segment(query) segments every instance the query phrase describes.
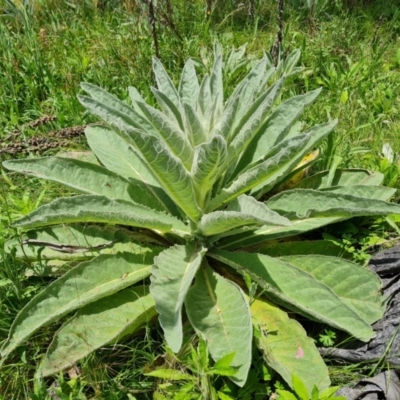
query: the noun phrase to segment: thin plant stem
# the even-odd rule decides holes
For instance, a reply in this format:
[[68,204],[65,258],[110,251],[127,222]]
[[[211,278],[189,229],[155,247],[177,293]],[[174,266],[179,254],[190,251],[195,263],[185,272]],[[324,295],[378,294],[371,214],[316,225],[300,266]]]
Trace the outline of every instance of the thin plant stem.
[[153,0],[142,0],[145,1],[148,7],[149,13],[149,20],[152,32],[152,34],[154,46],[156,57],[160,59],[159,47],[158,42],[158,37],[156,27],[156,21],[155,10],[153,2]]

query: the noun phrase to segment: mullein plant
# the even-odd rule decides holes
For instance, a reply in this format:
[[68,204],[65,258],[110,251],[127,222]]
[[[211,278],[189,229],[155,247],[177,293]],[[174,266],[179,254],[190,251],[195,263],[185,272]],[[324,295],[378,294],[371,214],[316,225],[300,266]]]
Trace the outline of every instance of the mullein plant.
[[[151,89],[159,108],[149,106],[135,88],[129,87],[131,106],[93,84],[83,83],[82,88],[89,96],[78,96],[82,105],[104,123],[86,128],[86,139],[96,159],[92,162],[70,158],[52,157],[7,161],[2,164],[10,170],[61,183],[79,194],[54,200],[15,222],[15,226],[23,230],[23,241],[8,243],[8,248],[16,247],[16,255],[27,260],[56,260],[72,264],[71,268],[32,299],[18,315],[1,350],[3,361],[40,328],[68,316],[55,335],[37,372],[38,377],[48,376],[69,367],[99,347],[121,340],[157,316],[169,347],[175,352],[180,352],[183,339],[183,318],[188,320],[195,331],[205,342],[214,362],[232,354],[233,380],[239,387],[245,384],[251,363],[253,339],[267,363],[292,387],[292,376],[300,377],[310,394],[314,387],[321,391],[330,386],[328,371],[314,344],[301,325],[284,310],[327,324],[365,342],[375,336],[370,324],[382,317],[384,310],[378,277],[367,269],[344,259],[321,255],[291,255],[270,258],[262,249],[268,241],[301,234],[329,224],[354,217],[400,213],[400,206],[387,202],[395,190],[380,186],[382,176],[362,170],[343,170],[320,172],[289,188],[284,184],[306,167],[301,161],[332,132],[336,125],[335,120],[300,131],[296,123],[304,109],[318,98],[319,89],[281,101],[286,73],[277,74],[266,56],[256,62],[228,99],[224,99],[222,51],[216,46],[213,67],[199,82],[193,61],[189,59],[184,66],[177,88],[158,59],[152,60],[157,87]],[[262,296],[254,296],[255,283],[262,291]]]

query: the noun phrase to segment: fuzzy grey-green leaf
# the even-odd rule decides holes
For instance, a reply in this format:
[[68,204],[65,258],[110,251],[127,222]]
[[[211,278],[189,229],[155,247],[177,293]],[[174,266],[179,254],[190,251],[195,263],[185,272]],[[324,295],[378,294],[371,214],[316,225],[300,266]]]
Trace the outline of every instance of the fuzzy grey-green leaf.
[[227,187],[222,190],[210,203],[207,210],[211,211],[231,201],[238,196],[251,190],[256,195],[261,195],[264,193],[293,169],[296,165],[308,151],[330,133],[336,124],[336,121],[313,128],[308,132],[282,142],[274,148],[265,156],[265,160],[242,173]]
[[268,114],[275,100],[282,90],[284,81],[282,78],[264,93],[253,103],[231,135],[231,141],[229,145],[229,161],[230,163],[240,156],[256,135],[258,131]]
[[153,57],[153,70],[157,83],[158,89],[171,99],[172,103],[179,104],[180,99],[177,91],[171,79],[160,61],[155,57]]
[[77,314],[65,323],[56,333],[36,374],[37,377],[43,377],[55,374],[71,366],[97,349],[108,344],[122,339],[147,323],[157,315],[153,298],[145,286],[129,288],[96,301],[80,309]]
[[185,64],[182,72],[178,90],[179,96],[182,102],[186,103],[193,107],[195,107],[198,94],[200,86],[199,85],[197,76],[193,61],[190,58]]
[[[308,273],[287,262],[261,254],[240,252],[230,252],[219,250],[213,250],[208,254],[219,261],[227,264],[241,273],[246,273],[265,290],[273,301],[307,317],[330,325],[347,332],[363,341],[368,341],[376,335],[368,323],[353,308],[348,306],[326,283],[319,281]],[[346,279],[346,275],[341,274],[341,279]]]
[[[103,165],[109,170],[114,172],[123,177],[140,185],[139,193],[135,196],[148,196],[152,201],[143,200],[138,202],[142,204],[161,211],[166,211],[176,216],[180,215],[179,214],[176,206],[162,188],[160,184],[146,164],[124,139],[115,132],[104,126],[90,126],[85,129],[85,134],[89,145]],[[154,202],[156,204],[151,206]]]
[[[304,329],[299,322],[294,319],[289,317],[286,312],[282,311],[276,306],[261,299],[255,299],[251,306],[254,327],[259,330],[259,334],[255,335],[257,347],[261,350],[264,359],[269,367],[277,371],[288,384],[292,387],[292,375],[293,373],[302,378],[310,393],[315,384],[320,389],[324,389],[330,385],[329,373],[327,368],[315,345],[314,340],[308,337]],[[297,354],[301,348],[301,356]]]
[[95,222],[113,224],[120,224],[158,230],[164,232],[174,231],[180,234],[189,234],[188,229],[182,221],[168,214],[153,210],[145,206],[123,200],[111,199],[104,196],[92,195],[83,195],[67,198],[59,198],[50,203],[40,207],[26,216],[15,222],[15,226],[29,228],[65,223],[90,222]]
[[156,210],[163,210],[162,206],[151,193],[147,191],[141,181],[133,181],[129,182],[120,176],[103,167],[79,160],[70,158],[44,157],[45,158],[20,160],[10,160],[3,163],[5,167],[11,170],[24,173],[32,176],[57,182],[80,192],[89,194],[106,196],[110,198],[136,202],[147,206]]
[[202,213],[197,203],[190,174],[187,171],[180,160],[171,154],[162,141],[155,137],[149,136],[143,132],[134,130],[125,130],[124,137],[132,143],[138,151],[143,159],[148,163],[149,167],[170,197],[185,213],[191,220],[196,221],[200,219]]
[[177,353],[180,349],[182,344],[183,336],[181,312],[184,300],[207,249],[195,244],[189,244],[185,245],[176,245],[165,250],[161,254],[155,258],[152,273],[150,290],[155,300],[160,323],[163,329],[166,340],[172,350]]
[[200,232],[204,235],[207,236],[222,234],[226,236],[228,235],[230,230],[243,226],[260,225],[270,224],[273,225],[291,225],[290,221],[271,210],[262,203],[249,196],[243,195],[237,198],[230,203],[226,210],[222,211],[215,211],[211,213],[203,215],[198,227]]
[[[170,152],[181,160],[186,169],[190,170],[192,164],[194,152],[188,139],[185,134],[178,125],[168,118],[160,111],[144,103],[139,102],[138,106],[151,124],[158,135],[158,137],[162,139],[167,146]],[[177,109],[176,112],[180,112]]]
[[[386,202],[382,200],[357,196],[353,195],[326,191],[307,189],[296,189],[284,192],[273,197],[266,202],[267,206],[290,219],[300,219],[316,217],[348,217],[375,215],[383,215],[391,213],[396,214],[400,213],[400,206],[396,204]],[[363,189],[361,188],[361,195]]]
[[223,172],[227,164],[227,144],[223,137],[219,135],[215,135],[211,140],[196,147],[195,157],[192,169],[192,173],[193,185],[197,195],[198,203],[201,208],[204,208],[210,191],[217,180]]
[[309,273],[316,279],[322,282],[341,298],[343,302],[357,312],[363,319],[369,323],[375,322],[382,317],[386,307],[383,303],[381,292],[382,284],[378,276],[370,270],[350,261],[339,258],[320,255],[297,255],[279,258]]
[[255,140],[251,145],[246,156],[246,161],[250,158],[249,154],[252,154],[250,161],[252,163],[263,158],[264,155],[273,147],[280,142],[285,139],[287,134],[295,122],[303,112],[305,107],[313,103],[320,93],[322,89],[318,89],[302,95],[295,96],[287,100],[278,106],[260,129]]
[[208,348],[213,359],[217,361],[228,354],[236,353],[232,365],[238,368],[237,372],[231,379],[240,386],[244,385],[246,381],[251,362],[252,328],[249,306],[242,290],[235,284],[224,278],[212,270],[208,265],[204,265],[197,273],[195,283],[188,292],[185,302],[186,310],[191,324],[207,343]]
[[159,252],[155,252],[145,255],[141,254],[137,255],[126,253],[120,253],[116,255],[102,255],[92,260],[82,263],[48,286],[31,300],[19,313],[14,321],[9,333],[9,337],[1,349],[1,354],[4,359],[14,349],[22,343],[40,328],[62,317],[70,312],[83,306],[127,287],[150,275],[154,257]]

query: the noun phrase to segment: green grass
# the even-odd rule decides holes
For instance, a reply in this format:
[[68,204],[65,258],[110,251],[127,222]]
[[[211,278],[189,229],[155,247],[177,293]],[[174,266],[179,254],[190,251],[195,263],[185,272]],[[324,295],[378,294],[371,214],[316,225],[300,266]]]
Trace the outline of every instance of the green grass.
[[[151,69],[151,58],[155,53],[146,9],[138,2],[113,0],[101,10],[101,1],[79,1],[37,0],[34,8],[13,6],[10,0],[0,7],[0,99],[0,137],[4,137],[13,130],[44,115],[54,115],[58,119],[49,126],[24,130],[23,135],[29,137],[40,132],[93,122],[76,99],[81,80],[100,85],[121,98],[127,98],[127,86],[135,86],[151,101],[150,85],[154,85]],[[290,79],[284,95],[301,93],[321,86],[325,89],[316,104],[306,111],[304,125],[320,123],[328,118],[340,118],[332,145],[343,167],[363,167],[384,172],[390,185],[398,187],[398,163],[382,163],[382,145],[389,142],[395,153],[400,154],[400,50],[398,46],[400,34],[400,2],[393,1],[383,6],[379,1],[347,7],[338,0],[330,8],[314,14],[287,6],[285,10],[284,50],[288,52],[296,48],[301,48],[303,71]],[[0,370],[0,399],[47,399],[47,389],[60,385],[61,398],[148,399],[156,392],[155,398],[167,398],[171,387],[144,376],[142,371],[157,362],[164,353],[159,333],[151,330],[120,345],[97,352],[82,363],[77,379],[71,374],[36,384],[33,378],[35,367],[56,326],[41,332],[21,349]],[[217,38],[226,49],[247,44],[247,54],[250,59],[269,50],[274,42],[277,30],[276,0],[257,1],[254,20],[247,15],[247,8],[238,6],[238,1],[214,1],[215,6],[207,16],[204,0],[174,0],[172,15],[165,6],[160,11],[160,22],[157,27],[160,57],[175,80],[187,57],[196,57],[204,73],[210,63],[213,43]],[[33,179],[27,179],[11,174],[0,176],[0,340],[4,340],[11,323],[17,313],[39,289],[53,278],[25,276],[26,267],[3,252],[4,241],[18,234],[11,227],[12,221],[62,193],[59,187]],[[369,371],[349,366],[332,372],[333,384],[344,384]],[[385,240],[390,240],[398,234],[379,220],[372,232]],[[86,148],[82,139],[71,143],[71,148]],[[355,253],[360,259],[369,248],[360,246]],[[326,155],[315,168],[330,166]],[[362,240],[357,230],[350,239]],[[336,236],[346,245],[342,232]],[[173,24],[165,22],[169,17]]]

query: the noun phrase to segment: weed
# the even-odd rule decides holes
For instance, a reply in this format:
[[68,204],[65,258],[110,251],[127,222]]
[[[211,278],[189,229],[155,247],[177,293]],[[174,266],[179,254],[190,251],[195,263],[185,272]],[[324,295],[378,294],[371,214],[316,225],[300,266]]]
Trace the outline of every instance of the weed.
[[[54,0],[20,1],[6,0],[0,7],[0,124],[4,135],[16,128],[43,115],[58,115],[53,127],[57,129],[95,121],[83,111],[76,98],[79,81],[89,81],[102,86],[121,98],[128,98],[127,92],[119,88],[135,85],[153,105],[152,93],[146,89],[153,81],[149,62],[153,53],[150,25],[144,8],[136,1],[66,1]],[[339,116],[340,123],[328,151],[311,167],[317,170],[331,168],[335,156],[340,157],[340,167],[361,166],[383,172],[387,186],[398,187],[398,163],[381,153],[383,145],[389,142],[394,154],[400,153],[399,87],[400,53],[398,47],[400,28],[399,12],[395,2],[372,2],[364,7],[356,0],[351,8],[343,0],[336,0],[312,14],[286,7],[284,41],[286,48],[302,48],[302,64],[308,67],[303,72],[289,79],[283,98],[322,86],[324,90],[320,101],[306,112],[305,124],[309,126],[325,116]],[[207,19],[205,0],[179,1],[174,1],[173,20],[178,36],[159,19],[158,24],[160,56],[175,80],[184,60],[189,56],[206,62],[215,37],[219,37],[224,47],[240,46],[247,42],[246,52],[250,59],[272,46],[276,33],[276,1],[252,1],[252,12],[235,1],[207,2],[213,6]],[[41,186],[34,180],[23,180],[10,175],[0,177],[0,339],[4,340],[14,317],[43,283],[42,278],[25,277],[25,270],[39,267],[19,263],[10,255],[6,256],[2,250],[4,241],[18,233],[9,226],[12,221],[37,207],[40,202],[65,193],[55,186]],[[144,363],[163,351],[155,345],[150,348],[143,342],[132,341],[120,346],[102,350],[86,362],[81,384],[71,382],[72,394],[84,393],[88,398],[101,395],[116,398],[147,396],[145,390],[154,390],[151,378],[142,378],[140,360]],[[386,219],[364,221],[363,231],[352,230],[342,233],[342,227],[336,227],[326,232],[345,249],[353,251],[355,261],[365,262],[376,245],[385,245],[395,239],[398,218],[391,216]],[[27,398],[34,392],[31,378],[37,354],[49,343],[34,337],[28,349],[22,349],[12,366],[2,369],[0,375],[0,391],[6,400]],[[358,378],[367,371],[358,365],[331,373],[335,385]],[[233,87],[247,67],[243,66],[242,72],[234,73],[226,84]],[[112,365],[110,359],[115,352],[121,355],[119,366]],[[117,381],[126,390],[114,385],[113,379]],[[36,132],[26,131],[28,137]],[[45,389],[36,389],[46,395]]]

